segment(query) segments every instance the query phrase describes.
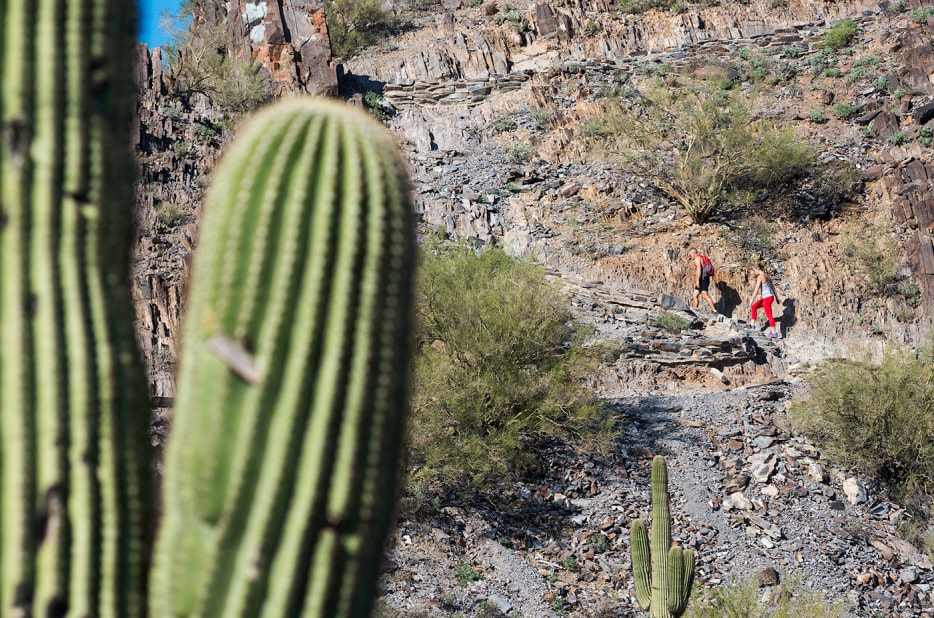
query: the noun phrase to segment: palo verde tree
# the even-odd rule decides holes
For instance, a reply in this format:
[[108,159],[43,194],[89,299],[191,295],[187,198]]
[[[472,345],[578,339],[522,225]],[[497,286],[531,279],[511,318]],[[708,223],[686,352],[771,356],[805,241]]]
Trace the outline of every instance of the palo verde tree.
[[742,93],[702,87],[686,81],[673,86],[647,81],[642,88],[615,100],[608,115],[608,122],[626,166],[636,173],[649,178],[662,191],[681,205],[694,223],[706,222],[724,206],[732,192],[739,190],[759,190],[780,185],[803,175],[813,167],[815,156],[809,145],[796,141],[791,131],[752,117],[750,100]]
[[169,42],[164,48],[168,63],[164,77],[170,94],[181,99],[186,99],[196,94],[201,94],[209,98],[213,104],[223,111],[238,114],[250,111],[268,101],[272,96],[271,86],[259,61],[254,59],[240,60],[230,57],[227,47],[227,35],[223,24],[206,24],[195,31],[190,26],[198,8],[195,0],[185,0],[175,14],[163,14],[162,27],[169,35]]

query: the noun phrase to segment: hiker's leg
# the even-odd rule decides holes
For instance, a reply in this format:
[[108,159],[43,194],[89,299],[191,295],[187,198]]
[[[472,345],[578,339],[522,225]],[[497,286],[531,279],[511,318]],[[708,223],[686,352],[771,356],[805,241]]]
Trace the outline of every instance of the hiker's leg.
[[774,333],[775,330],[775,322],[772,311],[772,306],[773,298],[768,296],[767,302],[763,302],[763,308],[771,328]]
[[754,324],[757,318],[757,312],[759,308],[763,306],[763,301],[760,299],[756,301],[751,305],[751,320]]
[[706,292],[703,292],[703,296],[705,299],[711,310],[711,311],[716,312],[716,307],[714,302],[708,292],[704,291]]

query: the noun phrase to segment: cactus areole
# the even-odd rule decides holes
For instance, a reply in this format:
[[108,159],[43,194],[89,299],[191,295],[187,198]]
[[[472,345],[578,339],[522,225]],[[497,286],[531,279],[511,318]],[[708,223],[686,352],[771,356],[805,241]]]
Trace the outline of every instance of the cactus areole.
[[651,542],[644,523],[640,518],[633,521],[631,528],[631,546],[636,595],[640,606],[649,611],[652,618],[678,618],[686,610],[693,583],[694,569],[694,553],[672,545],[667,470],[663,456],[657,456],[653,459],[651,476],[652,498]]
[[151,615],[160,617],[281,616],[367,616],[372,606],[384,542],[393,516],[406,402],[408,339],[414,258],[412,208],[403,163],[384,128],[365,114],[337,102],[295,97],[260,112],[241,133],[218,167],[206,202],[184,330],[173,426],[166,457],[163,523],[157,543],[151,589]]

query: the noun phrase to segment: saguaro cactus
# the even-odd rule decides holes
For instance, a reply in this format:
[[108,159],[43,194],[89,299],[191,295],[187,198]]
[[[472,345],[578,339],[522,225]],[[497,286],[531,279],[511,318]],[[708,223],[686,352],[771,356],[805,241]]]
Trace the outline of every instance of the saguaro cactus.
[[643,608],[649,610],[651,618],[676,618],[684,614],[691,592],[694,573],[694,553],[672,545],[667,470],[663,456],[654,456],[651,475],[652,501],[651,546],[644,521],[640,519],[634,520],[631,526],[631,550],[637,600]]
[[391,521],[406,407],[408,338],[414,243],[410,197],[401,158],[382,127],[366,115],[337,104],[298,99],[277,104],[254,120],[224,158],[209,194],[186,318],[177,401],[167,456],[158,545],[153,555],[146,390],[132,329],[128,268],[133,216],[129,118],[135,3],[129,0],[0,0],[0,482],[0,616],[136,616],[365,616],[372,605],[383,544]]
[[398,454],[403,433],[406,355],[414,236],[403,166],[379,124],[342,104],[295,99],[260,113],[227,153],[209,190],[184,333],[173,429],[166,460],[164,524],[157,545],[152,594],[154,616],[366,616],[370,609],[385,535],[393,512]]
[[139,616],[144,613],[147,552],[148,451],[146,444],[149,413],[142,367],[134,343],[128,276],[132,223],[132,156],[128,153],[132,95],[130,83],[135,7],[128,0],[0,0],[0,406],[0,616]]

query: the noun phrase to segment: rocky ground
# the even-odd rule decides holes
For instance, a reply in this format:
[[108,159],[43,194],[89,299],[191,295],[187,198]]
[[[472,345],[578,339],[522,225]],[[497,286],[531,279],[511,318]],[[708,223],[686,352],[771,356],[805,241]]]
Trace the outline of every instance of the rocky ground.
[[[632,519],[650,514],[650,467],[652,455],[664,454],[670,467],[674,540],[697,553],[697,584],[706,590],[755,578],[765,599],[791,581],[823,593],[830,602],[844,602],[847,616],[934,616],[934,564],[901,536],[898,528],[909,516],[874,484],[835,466],[813,445],[793,433],[787,419],[788,403],[803,390],[801,372],[782,341],[771,343],[759,333],[748,337],[737,323],[704,312],[695,317],[696,329],[675,338],[650,325],[662,307],[607,293],[596,303],[593,288],[579,289],[574,301],[584,319],[598,325],[598,339],[620,343],[621,357],[593,383],[616,413],[624,433],[610,454],[578,452],[564,444],[543,446],[536,474],[503,486],[479,500],[439,495],[426,522],[401,521],[383,580],[383,615],[468,616],[641,616],[634,598],[628,532]],[[710,355],[732,341],[734,363]],[[651,357],[640,350],[665,348],[667,353]],[[689,319],[693,312],[671,308]],[[751,349],[755,360],[743,360]]]

